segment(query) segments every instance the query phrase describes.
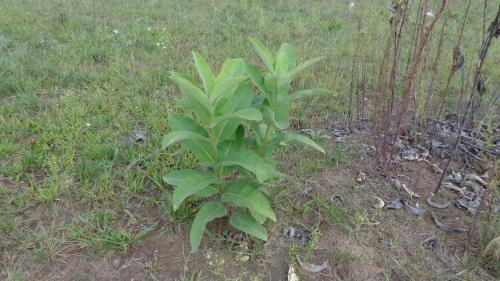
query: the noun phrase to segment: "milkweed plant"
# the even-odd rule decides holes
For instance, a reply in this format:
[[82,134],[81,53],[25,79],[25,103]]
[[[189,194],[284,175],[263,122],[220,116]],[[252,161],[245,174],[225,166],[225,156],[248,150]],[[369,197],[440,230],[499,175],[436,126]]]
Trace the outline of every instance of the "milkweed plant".
[[282,175],[276,170],[275,163],[269,158],[279,145],[289,142],[298,142],[312,147],[323,153],[323,148],[306,136],[285,131],[289,126],[289,108],[292,100],[329,92],[322,89],[311,89],[290,93],[292,80],[302,71],[319,62],[321,58],[312,59],[298,65],[295,50],[290,44],[284,43],[274,56],[260,41],[250,38],[251,43],[265,65],[265,69],[261,69],[240,58],[226,60],[218,74],[214,74],[205,58],[193,51],[194,63],[202,84],[181,73],[171,72],[170,78],[177,84],[187,103],[187,108],[192,114],[171,114],[168,119],[171,130],[161,141],[164,149],[178,142],[193,154],[203,169],[182,169],[173,171],[163,177],[165,182],[175,187],[172,197],[174,212],[189,196],[196,196],[204,199],[196,214],[190,230],[190,241],[193,252],[198,249],[207,224],[216,218],[229,217],[230,225],[240,231],[263,240],[267,240],[267,232],[264,226],[267,220],[276,221],[276,217],[263,189],[264,184]]

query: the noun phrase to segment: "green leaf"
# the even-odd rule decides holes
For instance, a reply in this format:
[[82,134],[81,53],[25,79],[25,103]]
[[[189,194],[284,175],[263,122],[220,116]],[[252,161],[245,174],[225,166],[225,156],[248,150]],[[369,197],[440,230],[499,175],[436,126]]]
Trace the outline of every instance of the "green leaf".
[[254,121],[258,121],[262,120],[262,114],[258,110],[250,108],[246,108],[248,109],[242,109],[233,113],[227,114],[216,118],[211,122],[210,126],[213,128],[217,126],[220,123],[224,121],[235,119],[247,120]]
[[250,78],[255,86],[260,90],[262,94],[266,95],[267,91],[267,90],[264,83],[264,78],[260,71],[253,65],[249,64],[250,63],[245,63],[245,72]]
[[271,105],[276,103],[278,89],[277,88],[277,77],[268,73],[267,72],[264,78],[264,82],[267,90],[268,90],[268,94],[267,99]]
[[315,142],[308,137],[303,135],[288,133],[290,134],[284,134],[280,136],[281,141],[285,142],[292,141],[301,143],[312,147],[321,152],[325,155],[325,152],[323,148]]
[[[245,83],[236,89],[232,96],[228,97],[225,101],[224,104],[220,104],[220,109],[216,110],[217,114],[223,115],[232,113],[236,111],[250,107],[254,94],[252,89],[249,85]],[[214,132],[218,143],[228,139],[232,137],[234,132],[240,123],[240,120],[230,120],[219,123],[215,128]]]
[[296,67],[296,57],[294,47],[287,43],[284,43],[280,48],[276,56],[275,68],[277,73],[287,73]]
[[195,64],[195,66],[202,80],[206,93],[210,93],[212,90],[215,82],[215,78],[206,60],[202,55],[198,53],[193,51],[192,53],[194,58]]
[[267,241],[267,234],[266,229],[255,220],[250,213],[241,211],[237,211],[232,214],[229,221],[232,226],[239,230],[262,240]]
[[228,211],[226,207],[219,201],[209,201],[202,205],[195,218],[191,227],[190,234],[190,239],[192,251],[196,251],[199,247],[207,223],[217,218],[224,217]]
[[275,124],[277,128],[281,129],[285,129],[289,127],[290,126],[289,119],[289,115],[288,111],[289,107],[289,100],[287,99],[284,101],[279,102],[275,112],[274,111]]
[[325,57],[319,57],[317,58],[316,58],[309,60],[298,66],[290,72],[290,74],[291,78],[295,77],[298,73],[303,71],[306,69],[311,67],[316,64],[324,58]]
[[256,212],[252,209],[249,209],[250,212],[253,218],[260,224],[266,223],[265,222],[267,218],[266,216],[259,214],[261,213]]
[[185,199],[190,196],[203,189],[211,184],[222,184],[221,180],[217,178],[215,174],[211,172],[202,172],[195,170],[189,170],[177,170],[172,172],[163,178],[164,181],[168,183],[177,187],[174,191],[173,195],[172,200],[174,211],[178,208]]
[[249,38],[250,41],[256,51],[268,69],[269,72],[274,72],[274,64],[275,62],[272,54],[270,50],[262,43],[258,40],[253,38]]
[[317,88],[312,88],[314,89],[310,89],[298,91],[291,95],[293,100],[316,95],[328,94],[333,92],[325,89]]
[[209,121],[212,115],[213,109],[210,100],[206,94],[199,88],[189,80],[185,78],[185,76],[179,73],[171,72],[170,78],[179,85],[180,89],[183,94],[189,101],[195,114],[202,120]]
[[219,144],[218,150],[221,156],[224,157],[228,154],[234,151],[238,151],[241,150],[243,144],[245,139],[245,128],[243,125],[239,125],[236,130],[234,134],[234,138],[230,140],[225,141]]
[[278,103],[282,101],[279,100],[285,100],[289,99],[289,93],[291,81],[290,75],[284,74],[277,77],[276,87]]
[[271,219],[271,220],[276,221],[276,217],[268,201],[264,195],[254,186],[250,183],[246,181],[235,181],[227,186],[222,194],[221,201],[233,204],[234,205],[247,208],[254,212]]
[[234,92],[240,84],[246,80],[247,80],[247,76],[238,76],[236,77],[229,78],[223,79],[217,79],[215,83],[214,87],[211,93],[210,94],[210,101],[215,104],[218,100],[226,95],[230,95],[234,93]]
[[[174,113],[169,116],[169,123],[172,129],[178,131],[189,131],[203,136],[208,139],[208,134],[203,127],[191,118]],[[199,161],[204,162],[212,162],[212,158],[213,152],[211,144],[208,140],[185,140],[181,143],[192,151]]]
[[224,166],[239,166],[253,173],[257,178],[259,182],[263,182],[278,175],[273,165],[267,163],[261,158],[256,154],[248,151],[240,150],[229,154],[223,158],[219,165]]
[[165,148],[171,145],[176,142],[186,140],[195,140],[210,141],[206,137],[196,133],[194,133],[190,131],[175,131],[168,133],[162,140],[162,147]]
[[244,62],[244,60],[239,58],[240,59],[229,59],[225,61],[219,73],[216,78],[216,80],[224,80],[226,79],[244,75],[245,71]]
[[197,196],[203,197],[205,198],[210,197],[214,195],[219,193],[219,191],[215,186],[211,185],[204,188],[197,192],[196,193]]

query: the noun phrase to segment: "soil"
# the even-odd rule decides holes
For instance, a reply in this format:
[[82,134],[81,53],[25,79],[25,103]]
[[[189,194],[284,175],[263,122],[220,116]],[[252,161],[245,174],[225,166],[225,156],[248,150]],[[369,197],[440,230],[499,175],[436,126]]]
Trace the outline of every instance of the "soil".
[[[293,250],[304,260],[306,251],[298,242],[280,234],[287,224],[310,230],[317,226],[319,233],[314,249],[308,252],[307,262],[318,265],[327,260],[329,266],[319,273],[306,272],[294,261],[293,266],[302,280],[462,280],[466,275],[478,280],[495,280],[491,273],[475,264],[464,264],[463,260],[471,260],[478,256],[479,247],[474,236],[470,242],[468,251],[465,255],[466,233],[447,233],[439,230],[431,219],[430,213],[434,212],[443,222],[456,227],[469,227],[473,219],[463,211],[452,206],[442,210],[431,209],[424,200],[434,189],[439,177],[427,163],[415,161],[403,161],[396,171],[396,177],[421,197],[409,200],[412,205],[418,204],[427,210],[422,217],[414,216],[405,209],[393,210],[372,208],[373,196],[378,196],[388,203],[405,192],[395,190],[381,174],[370,151],[363,148],[366,138],[352,135],[348,142],[352,152],[338,167],[324,168],[302,185],[311,189],[306,196],[301,188],[289,188],[285,194],[292,207],[297,207],[311,200],[314,195],[347,210],[350,218],[345,225],[327,223],[325,210],[313,206],[310,211],[301,213],[285,208],[277,208],[278,222],[270,226],[270,238],[265,244],[249,241],[246,248],[236,246],[221,237],[225,222],[218,221],[211,225],[214,236],[204,238],[200,251],[190,254],[188,226],[181,226],[155,218],[159,223],[154,231],[141,240],[140,244],[123,252],[111,252],[103,256],[94,256],[76,245],[66,245],[54,260],[21,261],[14,251],[9,249],[7,241],[3,241],[1,260],[6,264],[22,264],[22,270],[29,280],[137,280],[188,280],[219,280],[286,280]],[[50,228],[58,223],[70,223],[79,207],[59,209],[58,222],[48,221],[44,215],[49,209],[43,205],[37,205],[20,215],[19,219],[32,221],[30,228]],[[444,202],[455,198],[455,194],[445,189],[435,201]],[[301,179],[298,167],[293,164],[286,171],[295,178]],[[430,239],[436,239],[435,248],[425,249],[420,245]],[[288,163],[298,163],[299,157],[311,157],[311,155],[288,155]],[[355,180],[360,170],[366,174],[366,180],[360,183]],[[431,159],[431,162],[443,167],[442,159]],[[251,255],[249,260],[240,259],[242,253]],[[0,280],[7,277],[6,272],[0,271]],[[149,216],[154,217],[157,212],[150,210]]]

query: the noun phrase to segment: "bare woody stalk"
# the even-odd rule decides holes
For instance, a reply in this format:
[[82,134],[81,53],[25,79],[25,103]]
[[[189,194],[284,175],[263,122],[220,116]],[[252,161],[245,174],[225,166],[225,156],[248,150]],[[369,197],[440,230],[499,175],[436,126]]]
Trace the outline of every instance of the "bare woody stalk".
[[441,28],[440,35],[436,57],[432,68],[432,75],[427,94],[425,98],[423,108],[424,106],[424,113],[428,115],[428,111],[429,103],[433,95],[434,90],[437,77],[439,73],[438,63],[440,60],[444,38],[444,30],[447,25],[448,21],[448,19],[446,18]]
[[[436,117],[439,119],[441,116],[444,103],[447,96],[448,95],[449,87],[451,80],[455,73],[457,69],[456,70],[455,62],[453,62],[450,68],[450,72],[447,80],[445,88],[441,96],[441,101],[438,113]],[[463,33],[467,18],[469,13],[472,0],[469,0],[464,16],[464,18],[462,22],[458,40],[456,45],[454,49],[454,52],[458,52],[462,40],[463,34]]]
[[[474,87],[479,94],[479,98],[473,104],[473,110],[474,114],[472,116],[472,120],[475,120],[476,114],[479,114],[479,109],[481,105],[483,97],[483,92],[480,85],[481,81],[482,68],[490,46],[492,41],[494,37],[500,36],[500,3],[495,19],[491,23],[488,29],[488,35],[482,46],[478,61],[478,67],[474,77]],[[469,103],[473,102],[471,99]]]
[[[357,68],[358,54],[360,46],[362,22],[362,17],[358,17],[358,23],[355,52],[352,62],[351,77],[350,93],[349,98],[349,102],[347,118],[346,123],[348,129],[351,130],[352,123],[353,99],[354,94],[358,77],[357,72]],[[359,112],[359,107],[358,110]]]
[[467,106],[467,110],[460,125],[456,140],[452,149],[452,152],[446,164],[439,181],[434,192],[435,196],[439,192],[443,182],[447,174],[449,166],[455,155],[457,150],[458,145],[461,141],[463,128],[467,122],[470,113],[472,108],[475,103],[476,94],[477,88],[480,78],[485,59],[492,41],[493,37],[497,37],[500,36],[500,4],[495,18],[492,22],[489,28],[489,32],[488,36],[486,40],[483,44],[478,60],[477,67],[474,76],[474,78],[470,92],[469,100]]
[[447,1],[445,0],[440,0],[440,6],[435,15],[435,17],[428,27],[426,28],[425,32],[422,36],[419,47],[412,62],[410,70],[404,90],[402,99],[399,111],[399,114],[394,133],[394,142],[399,138],[400,134],[400,128],[402,123],[404,122],[412,89],[413,89],[417,71],[421,60],[423,51],[427,45],[429,41],[430,35],[432,31],[440,17],[446,5]]
[[409,2],[404,6],[404,10],[402,14],[402,18],[399,24],[395,20],[394,36],[395,40],[394,41],[394,52],[391,71],[389,83],[389,87],[391,92],[391,97],[390,101],[389,110],[391,114],[393,110],[396,96],[396,78],[400,57],[400,47],[402,40],[402,35],[404,34],[403,29],[408,19],[411,7],[411,1],[407,1]]

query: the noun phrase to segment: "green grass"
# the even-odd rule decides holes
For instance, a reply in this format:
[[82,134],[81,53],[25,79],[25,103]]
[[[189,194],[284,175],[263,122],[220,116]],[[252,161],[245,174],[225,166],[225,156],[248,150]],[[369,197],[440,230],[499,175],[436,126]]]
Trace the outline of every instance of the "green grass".
[[[161,177],[173,169],[192,166],[195,162],[187,152],[159,149],[160,138],[169,131],[167,119],[170,112],[182,110],[176,107],[179,97],[176,87],[167,77],[171,69],[194,76],[190,53],[193,49],[201,53],[218,68],[227,57],[244,57],[258,63],[247,39],[254,36],[276,50],[283,41],[295,46],[301,57],[325,56],[326,60],[317,67],[301,76],[294,87],[298,89],[312,86],[330,89],[337,94],[294,105],[292,113],[304,121],[307,127],[323,127],[332,117],[345,115],[350,79],[350,65],[354,52],[353,43],[357,33],[356,20],[363,15],[361,58],[365,58],[368,67],[375,67],[382,56],[389,15],[385,0],[358,3],[353,11],[348,9],[348,1],[261,1],[257,0],[127,1],[4,0],[0,2],[0,164],[0,178],[8,179],[9,185],[0,180],[0,236],[13,238],[15,245],[26,254],[45,258],[44,253],[55,255],[63,242],[77,242],[91,249],[124,249],[136,243],[135,235],[140,231],[118,228],[118,216],[108,216],[108,211],[119,215],[139,198],[144,200],[144,206],[155,211],[154,215],[143,214],[135,209],[130,211],[141,219],[157,216],[172,221],[185,221],[191,216],[190,205],[173,214],[170,202],[169,187],[162,183]],[[18,212],[40,204],[48,209],[49,220],[57,217],[59,207],[78,213],[69,224],[56,220],[58,225],[45,233],[26,232],[27,223],[14,218]],[[482,10],[480,1],[473,1],[464,43],[467,66],[475,60],[479,46]],[[452,48],[466,1],[454,1],[448,13],[450,26],[446,31],[444,58],[451,58]],[[492,46],[483,74],[490,89],[498,89],[499,70],[494,66],[500,64],[500,43]],[[338,145],[328,152],[332,160],[327,164],[336,167],[348,153],[346,147]],[[317,169],[321,163],[301,159],[304,172]],[[442,83],[449,67],[449,61],[440,64]],[[331,208],[329,217],[333,222],[344,217]],[[369,71],[368,82],[374,84],[377,78],[374,71]],[[31,252],[22,245],[33,242],[37,250]],[[135,133],[146,137],[142,143],[134,141]],[[15,280],[19,274],[14,267],[8,270]],[[451,93],[459,88],[459,81],[453,81]],[[54,238],[40,243],[41,236]],[[450,105],[457,98],[451,94]]]

